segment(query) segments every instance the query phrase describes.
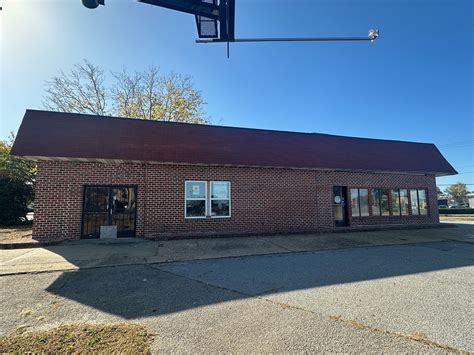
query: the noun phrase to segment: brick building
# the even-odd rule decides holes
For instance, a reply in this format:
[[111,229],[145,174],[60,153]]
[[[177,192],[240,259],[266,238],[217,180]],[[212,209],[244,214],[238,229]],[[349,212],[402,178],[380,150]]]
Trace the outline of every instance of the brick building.
[[169,238],[195,236],[309,232],[368,225],[419,224],[439,224],[435,176],[457,174],[433,144],[357,138],[327,135],[150,121],[31,110],[27,110],[12,149],[11,154],[38,161],[33,236],[39,240],[56,240],[100,237],[101,226],[116,225],[118,237]]

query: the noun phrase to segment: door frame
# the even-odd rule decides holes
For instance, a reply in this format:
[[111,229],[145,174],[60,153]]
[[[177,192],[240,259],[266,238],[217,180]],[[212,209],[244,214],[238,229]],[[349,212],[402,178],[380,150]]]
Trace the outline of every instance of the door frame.
[[[114,184],[83,184],[82,187],[82,194],[81,217],[81,230],[80,239],[96,239],[101,237],[88,237],[83,235],[84,227],[84,220],[85,212],[84,214],[85,201],[86,193],[85,195],[86,188],[107,188],[109,191],[108,202],[109,206],[111,205],[110,200],[111,197],[110,190],[114,188],[122,188],[124,187],[129,188],[133,188],[135,191],[135,205],[136,205],[134,213],[134,229],[132,235],[122,236],[117,236],[117,238],[136,237],[137,223],[138,198],[138,185]],[[110,220],[110,213],[108,219]]]
[[[348,186],[334,185],[332,187],[332,197],[331,201],[333,214],[334,227],[346,227],[350,226],[349,211],[348,200],[349,202],[348,196],[349,198],[348,191],[349,190]],[[337,206],[343,206],[343,208],[344,224],[340,224],[338,225],[335,218],[335,207]],[[341,193],[344,194],[344,201],[345,201],[344,205],[335,203],[335,196],[334,189],[337,187],[342,189]]]

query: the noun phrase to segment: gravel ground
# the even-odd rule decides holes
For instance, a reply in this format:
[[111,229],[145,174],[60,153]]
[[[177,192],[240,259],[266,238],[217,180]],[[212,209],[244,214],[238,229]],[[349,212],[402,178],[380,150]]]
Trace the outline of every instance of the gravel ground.
[[0,334],[6,334],[21,326],[27,329],[47,329],[61,324],[80,323],[107,323],[128,320],[145,324],[156,334],[152,351],[209,352],[215,351],[266,352],[276,351],[389,352],[444,352],[456,349],[474,351],[472,297],[473,282],[474,244],[468,243],[444,242],[419,245],[390,246],[280,255],[245,257],[165,264],[112,267],[66,272],[4,276],[0,278],[0,312],[2,316]]
[[0,230],[0,243],[1,241],[24,240],[31,240],[32,236],[32,227],[30,226],[20,226],[16,227],[1,227]]

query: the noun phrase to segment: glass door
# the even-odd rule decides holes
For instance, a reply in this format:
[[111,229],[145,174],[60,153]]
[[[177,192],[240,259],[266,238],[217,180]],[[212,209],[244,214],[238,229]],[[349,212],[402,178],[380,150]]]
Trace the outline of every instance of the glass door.
[[117,225],[117,237],[134,237],[136,228],[136,187],[124,186],[86,186],[84,190],[83,214],[82,223],[82,238],[100,238],[100,227],[106,225]]
[[115,187],[111,189],[111,225],[117,225],[117,237],[135,237],[136,209],[136,188],[130,187]]
[[349,226],[348,220],[347,209],[347,188],[342,186],[333,186],[333,206],[335,222],[335,226]]

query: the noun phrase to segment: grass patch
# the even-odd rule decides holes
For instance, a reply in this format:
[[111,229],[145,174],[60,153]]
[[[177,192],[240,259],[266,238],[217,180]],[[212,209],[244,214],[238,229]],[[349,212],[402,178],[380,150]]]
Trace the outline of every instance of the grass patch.
[[0,353],[23,353],[27,352],[40,353],[62,352],[75,353],[96,352],[119,353],[134,353],[146,354],[150,352],[149,346],[152,337],[145,327],[137,324],[132,324],[124,323],[113,325],[71,325],[63,326],[47,331],[26,332],[24,330],[19,330],[8,336],[0,337]]

